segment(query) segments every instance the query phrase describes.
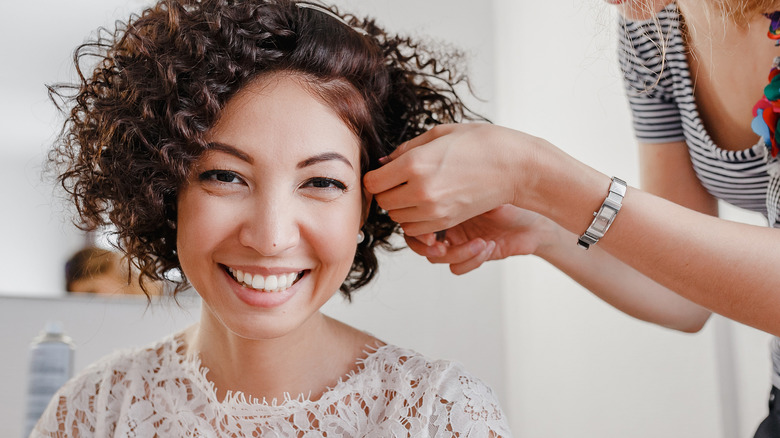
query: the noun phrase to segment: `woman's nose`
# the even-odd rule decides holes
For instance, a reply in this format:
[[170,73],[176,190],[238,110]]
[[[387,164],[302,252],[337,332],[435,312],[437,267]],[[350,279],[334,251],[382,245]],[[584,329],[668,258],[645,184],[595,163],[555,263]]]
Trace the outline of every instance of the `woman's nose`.
[[282,196],[271,196],[267,194],[259,194],[254,200],[243,216],[239,236],[239,240],[242,245],[253,248],[262,255],[271,256],[279,254],[297,245],[300,237],[300,231],[296,219],[292,201]]

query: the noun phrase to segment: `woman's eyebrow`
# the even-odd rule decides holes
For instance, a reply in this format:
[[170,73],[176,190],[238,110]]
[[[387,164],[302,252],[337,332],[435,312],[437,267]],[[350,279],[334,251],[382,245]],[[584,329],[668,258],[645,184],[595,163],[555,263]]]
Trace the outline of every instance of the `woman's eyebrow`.
[[321,162],[335,160],[343,162],[351,168],[354,168],[348,159],[342,155],[336,152],[324,152],[326,153],[319,154],[306,159],[298,163],[297,168],[301,169]]
[[[351,168],[353,168],[352,164],[346,157],[339,153],[335,152],[324,152],[301,161],[297,164],[297,168],[301,169],[307,167],[317,164],[321,162],[336,160],[342,162]],[[254,159],[250,156],[237,148],[230,145],[218,142],[210,142],[208,145],[210,149],[226,153],[234,156],[253,165]]]
[[251,156],[232,146],[223,143],[217,142],[211,142],[207,144],[210,150],[215,150],[223,152],[234,156],[252,165],[254,161]]

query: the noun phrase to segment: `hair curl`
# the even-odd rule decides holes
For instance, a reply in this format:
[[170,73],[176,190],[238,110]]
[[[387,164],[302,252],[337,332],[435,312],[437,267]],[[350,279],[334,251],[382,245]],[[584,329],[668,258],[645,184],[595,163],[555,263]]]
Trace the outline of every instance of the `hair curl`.
[[[178,189],[185,182],[193,162],[210,148],[204,137],[217,120],[227,101],[253,79],[268,73],[287,72],[299,75],[351,127],[362,143],[361,172],[379,167],[378,159],[390,153],[397,146],[438,124],[481,119],[464,105],[453,87],[468,80],[453,69],[460,57],[457,53],[441,56],[405,37],[388,34],[371,19],[340,14],[335,8],[326,8],[341,19],[324,12],[326,6],[292,0],[164,0],[117,25],[114,32],[100,28],[95,39],[78,47],[73,55],[80,81],[74,84],[59,84],[49,87],[51,98],[63,108],[71,108],[49,160],[59,171],[58,180],[76,205],[79,227],[89,231],[113,223],[118,244],[147,279],[161,280],[169,270],[181,270],[176,250],[176,202]],[[377,271],[376,246],[393,249],[390,238],[400,227],[372,201],[363,229],[367,237],[358,247],[351,270],[341,289],[346,295],[369,282]],[[189,285],[184,274],[176,292]],[[83,65],[96,59],[91,70]]]

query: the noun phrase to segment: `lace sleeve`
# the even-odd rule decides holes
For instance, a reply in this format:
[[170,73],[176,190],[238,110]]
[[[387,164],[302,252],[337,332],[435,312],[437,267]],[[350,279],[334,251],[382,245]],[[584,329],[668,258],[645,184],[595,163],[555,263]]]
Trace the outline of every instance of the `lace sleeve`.
[[470,437],[483,437],[504,438],[511,437],[509,426],[497,399],[491,389],[476,377],[472,376],[460,366],[454,365],[448,372],[443,375],[438,390],[437,399],[431,418],[438,430],[435,436]]

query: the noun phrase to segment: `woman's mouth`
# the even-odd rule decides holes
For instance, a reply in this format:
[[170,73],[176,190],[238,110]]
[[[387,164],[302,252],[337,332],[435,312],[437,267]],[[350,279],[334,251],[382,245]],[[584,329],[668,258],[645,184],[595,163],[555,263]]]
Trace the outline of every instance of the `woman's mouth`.
[[290,288],[294,284],[304,276],[306,271],[293,272],[266,276],[244,272],[238,269],[226,267],[231,277],[240,284],[248,288],[263,292],[280,292]]

